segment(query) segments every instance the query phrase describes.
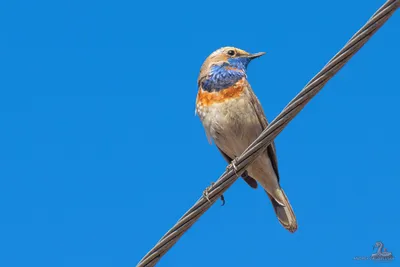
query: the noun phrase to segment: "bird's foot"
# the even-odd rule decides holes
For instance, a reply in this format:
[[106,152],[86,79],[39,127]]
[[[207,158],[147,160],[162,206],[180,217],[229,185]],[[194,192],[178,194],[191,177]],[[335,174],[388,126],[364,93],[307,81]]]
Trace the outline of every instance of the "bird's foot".
[[224,206],[225,204],[225,200],[224,195],[221,195],[220,198],[222,203],[221,206]]
[[211,203],[210,199],[209,198],[209,191],[211,190],[215,183],[213,182],[212,181],[211,185],[206,188],[203,192],[203,197],[206,198],[207,201]]
[[[203,192],[204,199],[205,197],[207,201],[211,203],[211,200],[209,198],[209,193],[212,188],[213,187],[215,183],[213,182],[212,181],[211,185],[206,188]],[[220,206],[224,206],[225,204],[225,199],[223,195],[221,195],[220,198],[222,202],[222,205]]]
[[238,176],[238,172],[237,174],[238,169],[236,165],[237,161],[236,162],[236,158],[232,160],[230,166],[229,164],[227,168],[228,172],[232,167],[235,173],[237,177]]

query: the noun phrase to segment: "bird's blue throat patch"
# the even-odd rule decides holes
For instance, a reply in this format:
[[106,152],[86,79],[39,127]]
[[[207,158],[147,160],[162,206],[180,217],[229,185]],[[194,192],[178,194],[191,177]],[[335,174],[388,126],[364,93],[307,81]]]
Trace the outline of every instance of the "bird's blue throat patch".
[[209,76],[201,82],[201,86],[204,91],[211,92],[217,92],[230,87],[237,83],[241,79],[246,76],[247,65],[248,65],[251,59],[244,57],[237,58],[231,58],[226,62],[220,65],[216,65],[212,67]]

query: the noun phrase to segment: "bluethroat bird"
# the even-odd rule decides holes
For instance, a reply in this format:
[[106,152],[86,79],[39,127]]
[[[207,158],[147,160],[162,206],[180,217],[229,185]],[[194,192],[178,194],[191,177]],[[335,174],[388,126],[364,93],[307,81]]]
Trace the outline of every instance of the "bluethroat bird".
[[[267,127],[268,123],[260,102],[254,93],[247,79],[247,67],[252,60],[265,54],[264,52],[252,54],[240,49],[232,47],[223,47],[212,53],[202,65],[198,79],[198,92],[196,102],[196,113],[200,118],[205,130],[209,143],[213,140],[219,150],[228,163],[240,155],[261,133]],[[250,187],[256,189],[259,183],[266,192],[271,202],[279,222],[290,232],[295,232],[297,228],[296,217],[287,197],[280,184],[275,144],[271,143],[268,147],[247,169],[241,176]]]

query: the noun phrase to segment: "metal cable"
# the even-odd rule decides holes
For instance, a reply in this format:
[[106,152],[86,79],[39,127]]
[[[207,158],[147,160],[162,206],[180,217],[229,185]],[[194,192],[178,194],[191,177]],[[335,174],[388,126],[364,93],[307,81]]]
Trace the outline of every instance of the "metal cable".
[[385,3],[329,62],[325,66],[284,109],[269,125],[253,143],[237,158],[234,161],[236,169],[229,165],[226,170],[209,190],[208,195],[209,201],[207,201],[203,195],[158,242],[143,258],[136,267],[150,267],[155,265],[160,259],[198,219],[241,175],[246,169],[266,148],[273,140],[284,128],[323,87],[371,37],[390,17],[400,5],[400,0],[390,0]]

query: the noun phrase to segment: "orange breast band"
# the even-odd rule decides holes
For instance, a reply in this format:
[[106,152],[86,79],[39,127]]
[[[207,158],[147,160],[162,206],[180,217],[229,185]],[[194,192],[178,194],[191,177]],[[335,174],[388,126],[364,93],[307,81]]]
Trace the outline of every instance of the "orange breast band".
[[209,92],[205,91],[200,88],[197,97],[197,103],[203,106],[209,106],[216,103],[221,103],[227,100],[237,98],[241,96],[244,90],[245,77],[241,79],[234,85],[217,92]]

